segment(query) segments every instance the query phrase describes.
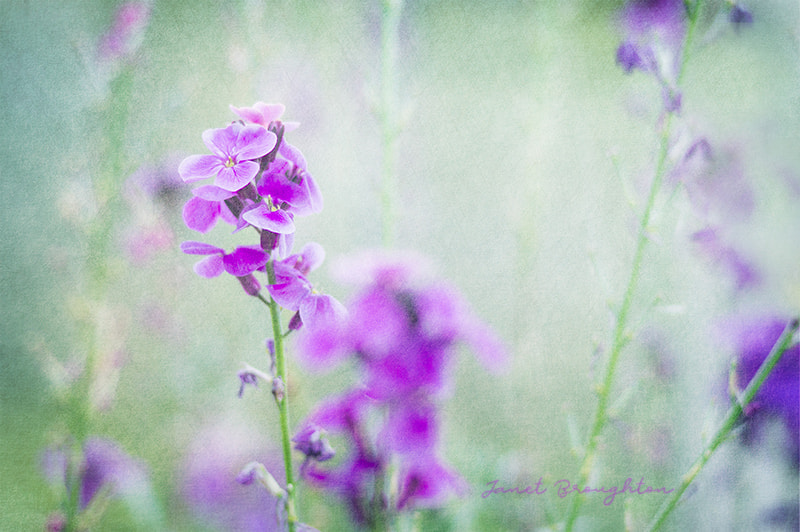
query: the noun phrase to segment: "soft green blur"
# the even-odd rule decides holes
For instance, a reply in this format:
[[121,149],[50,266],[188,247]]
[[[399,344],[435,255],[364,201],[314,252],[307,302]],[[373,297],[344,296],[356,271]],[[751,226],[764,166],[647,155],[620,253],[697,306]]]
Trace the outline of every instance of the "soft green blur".
[[[113,503],[103,530],[147,530],[153,518],[172,530],[204,530],[181,500],[182,469],[193,440],[211,426],[235,419],[257,434],[265,449],[277,449],[277,412],[265,390],[236,397],[241,362],[266,367],[262,345],[269,332],[266,309],[230,279],[203,280],[192,273],[193,257],[180,254],[179,241],[198,238],[180,220],[185,192],[162,201],[158,210],[120,200],[98,213],[84,195],[109,167],[109,151],[122,155],[122,171],[109,182],[122,194],[124,180],[141,166],[205,151],[200,134],[234,119],[227,105],[247,106],[259,100],[286,104],[285,119],[302,123],[290,140],[302,150],[326,200],[323,213],[297,221],[296,244],[317,241],[327,249],[326,265],[313,274],[318,287],[345,302],[349,293],[330,276],[327,265],[352,252],[380,245],[380,11],[378,2],[153,2],[151,22],[132,65],[128,115],[121,142],[106,147],[108,123],[120,110],[107,108],[108,80],[95,63],[94,45],[111,21],[114,2],[0,2],[0,371],[0,530],[41,530],[58,500],[40,473],[39,454],[64,428],[65,413],[48,379],[49,357],[63,362],[81,354],[88,342],[124,341],[125,361],[110,408],[95,416],[91,432],[113,438],[150,468],[156,503],[137,526],[124,505]],[[572,451],[571,429],[583,440],[595,405],[591,385],[599,380],[597,350],[609,344],[614,314],[628,274],[646,182],[653,168],[660,93],[652,79],[640,73],[627,76],[613,62],[620,37],[614,14],[622,2],[446,2],[408,0],[400,23],[398,93],[403,130],[399,142],[396,246],[426,253],[509,345],[513,367],[503,376],[487,375],[466,349],[458,363],[446,414],[441,454],[464,476],[473,491],[432,518],[444,530],[536,530],[562,518],[568,501],[553,494],[479,496],[490,480],[511,487],[576,478],[581,455]],[[630,326],[634,338],[622,356],[615,397],[628,395],[600,445],[601,486],[643,476],[651,487],[675,486],[721,418],[729,352],[722,350],[710,333],[718,318],[738,311],[800,311],[800,191],[791,188],[800,182],[800,10],[793,0],[753,2],[756,24],[737,33],[718,19],[716,40],[700,40],[686,72],[681,125],[742,165],[757,198],[752,219],[736,225],[737,243],[764,268],[765,284],[744,295],[690,244],[690,233],[702,228],[681,187],[667,188],[659,202]],[[730,442],[697,481],[693,495],[674,513],[669,530],[750,530],[777,504],[797,502],[797,471],[787,467],[778,425],[756,451]],[[582,507],[584,530],[639,530],[661,503],[660,495],[632,497],[605,507],[595,494]],[[347,367],[322,376],[290,363],[293,424],[320,399],[352,382]],[[144,260],[132,261],[124,250],[127,237],[159,213],[174,241]],[[322,530],[343,530],[343,513],[301,487],[301,518]],[[80,320],[83,301],[107,304],[110,328],[89,341]],[[87,227],[101,218],[109,228],[104,251],[87,239]],[[238,241],[220,226],[202,240],[220,245]],[[100,264],[102,295],[91,294]]]

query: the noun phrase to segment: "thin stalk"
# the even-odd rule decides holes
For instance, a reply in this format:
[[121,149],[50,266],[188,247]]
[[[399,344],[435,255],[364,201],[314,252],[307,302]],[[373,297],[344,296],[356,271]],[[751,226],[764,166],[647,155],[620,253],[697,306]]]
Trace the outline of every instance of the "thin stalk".
[[[268,306],[269,306],[273,331],[276,366],[276,373],[286,387],[286,391],[280,399],[276,399],[279,409],[281,435],[286,482],[286,509],[289,532],[294,532],[296,523],[298,519],[295,512],[295,487],[293,473],[289,427],[288,388],[286,362],[283,346],[283,337],[278,304],[274,299],[270,298]],[[272,285],[276,283],[273,261],[269,261],[266,266],[269,284]]]
[[762,385],[789,346],[793,336],[798,329],[800,320],[796,319],[789,323],[752,379],[738,400],[734,401],[720,427],[710,442],[687,472],[683,475],[681,485],[675,490],[670,499],[665,501],[648,526],[647,531],[653,532],[659,529],[673,510],[679,504],[682,495],[700,472],[716,450],[728,437],[731,431],[736,425],[744,410],[748,406],[760,389]]
[[[648,228],[658,192],[667,169],[667,162],[673,117],[673,113],[667,113],[662,129],[658,155],[654,177],[649,191],[646,205],[642,216],[630,273],[615,325],[610,353],[603,381],[597,388],[598,401],[579,476],[578,484],[582,487],[586,485],[594,464],[599,439],[608,419],[608,406],[616,370],[620,355],[628,340],[626,330],[629,314],[636,290],[645,249],[648,241]],[[698,0],[691,8],[687,8],[689,21],[686,37],[682,47],[681,55],[676,82],[680,83],[688,58],[688,52],[692,42],[701,2]],[[566,519],[565,530],[571,532],[585,495],[579,494],[572,499]]]
[[398,51],[398,32],[400,16],[403,4],[403,0],[382,0],[381,67],[381,108],[380,112],[382,147],[381,197],[382,213],[382,241],[385,247],[393,244],[395,230],[394,225],[397,191],[397,161],[398,157],[397,142],[399,128],[397,115],[396,88],[396,67]]

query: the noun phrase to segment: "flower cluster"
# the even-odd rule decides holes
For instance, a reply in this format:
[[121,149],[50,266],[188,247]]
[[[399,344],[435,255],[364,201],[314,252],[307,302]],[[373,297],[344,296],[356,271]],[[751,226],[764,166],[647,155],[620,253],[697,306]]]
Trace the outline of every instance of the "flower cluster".
[[196,241],[183,242],[181,246],[184,253],[205,256],[195,267],[195,272],[209,279],[225,272],[239,279],[245,292],[253,297],[260,294],[262,286],[254,273],[266,271],[266,264],[273,259],[277,283],[269,288],[270,293],[281,306],[297,313],[293,329],[324,314],[334,317],[344,309],[334,299],[316,293],[305,276],[322,262],[325,251],[317,244],[307,244],[299,254],[289,255],[294,239],[295,217],[319,212],[322,208],[322,197],[301,152],[285,140],[284,133],[295,128],[295,124],[285,124],[279,120],[284,110],[283,105],[258,102],[253,107],[231,108],[240,118],[224,128],[206,130],[201,137],[212,154],[193,155],[184,159],[179,168],[180,177],[187,183],[213,178],[213,184],[204,184],[192,190],[192,198],[184,205],[183,218],[189,228],[206,234],[221,220],[233,226],[235,232],[248,227],[255,229],[259,237],[253,244],[238,247],[229,252],[220,247]]
[[[688,0],[633,0],[627,3],[621,14],[621,24],[626,37],[616,50],[616,62],[628,73],[639,70],[653,76],[658,82],[662,90],[664,110],[668,113],[678,113],[681,108],[681,93],[677,90],[678,74],[681,68],[681,48],[684,42],[687,30],[687,17],[698,17],[698,9],[696,3]],[[739,3],[730,3],[728,17],[731,23],[735,28],[752,23],[752,14]]]
[[[381,512],[401,511],[407,508],[436,506],[451,494],[462,492],[463,484],[459,476],[442,463],[437,454],[439,427],[436,399],[446,389],[448,368],[460,341],[469,344],[491,370],[500,369],[507,358],[503,347],[487,327],[477,319],[457,293],[444,283],[427,281],[424,269],[412,258],[368,253],[343,264],[342,273],[361,284],[359,292],[348,308],[347,319],[307,330],[298,339],[299,354],[309,366],[326,368],[348,357],[357,360],[363,377],[360,385],[325,402],[310,414],[294,437],[295,447],[307,457],[301,472],[309,481],[346,499],[357,522],[374,525]],[[320,465],[335,457],[327,436],[337,436],[347,442],[349,454],[331,467]],[[382,491],[383,480],[389,478],[390,468],[397,473],[396,499],[388,500]]]

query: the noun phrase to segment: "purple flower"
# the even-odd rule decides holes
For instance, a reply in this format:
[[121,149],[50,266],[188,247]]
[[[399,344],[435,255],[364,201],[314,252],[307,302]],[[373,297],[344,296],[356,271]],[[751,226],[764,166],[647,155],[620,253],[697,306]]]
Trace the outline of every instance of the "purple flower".
[[226,272],[238,278],[242,284],[244,290],[250,295],[256,296],[261,288],[259,283],[251,273],[264,267],[269,259],[269,255],[257,246],[244,246],[238,247],[230,254],[225,253],[224,249],[197,241],[186,241],[181,244],[181,248],[184,253],[198,255],[207,255],[207,257],[195,264],[194,270],[198,275],[208,278],[216,277]]
[[664,106],[666,113],[674,113],[680,111],[681,99],[680,94],[676,89],[679,53],[686,27],[686,8],[682,0],[635,0],[627,3],[621,14],[622,23],[625,39],[616,51],[616,63],[629,73],[637,69],[653,75],[662,87]]
[[[306,276],[311,271],[319,266],[324,259],[324,250],[318,243],[308,243],[302,250],[300,254],[292,255],[280,261],[274,263],[274,267],[276,282],[268,287],[271,296],[280,306],[288,310],[296,312],[302,324],[306,324],[310,327],[315,327],[325,322],[338,323],[342,321],[346,315],[346,310],[339,302],[330,296],[316,293]],[[298,328],[300,324],[295,324],[293,328]]]
[[[147,473],[143,465],[126,453],[113,441],[98,437],[89,437],[83,446],[83,462],[80,468],[81,472],[79,501],[81,509],[85,509],[102,488],[106,488],[108,496],[125,496],[149,490]],[[52,482],[65,483],[69,466],[69,453],[65,447],[47,449],[42,456],[42,467],[46,477]]]
[[[752,445],[756,442],[767,420],[771,418],[780,419],[786,427],[795,461],[800,461],[800,402],[800,344],[796,343],[784,352],[784,353],[746,411],[748,422],[743,436],[745,443]],[[767,315],[752,317],[737,317],[729,319],[720,326],[720,331],[726,344],[734,350],[737,363],[735,376],[736,384],[740,391],[744,389],[756,373],[785,328],[789,320],[780,317]]]
[[203,526],[214,526],[226,531],[243,532],[281,531],[286,529],[279,526],[277,499],[265,490],[241,485],[237,480],[242,468],[256,456],[263,456],[262,462],[280,485],[285,485],[282,463],[279,458],[280,454],[277,450],[264,450],[263,437],[247,428],[249,424],[242,420],[225,419],[225,421],[215,422],[203,428],[186,451],[181,481],[181,493],[192,512]]
[[215,178],[214,185],[225,190],[235,192],[243,188],[257,176],[260,166],[256,160],[270,152],[277,143],[277,136],[263,127],[255,124],[245,125],[235,122],[226,128],[205,130],[202,136],[204,142],[214,155],[193,155],[185,158],[178,169],[183,180],[188,183],[211,177]]
[[400,510],[408,508],[436,507],[442,505],[449,496],[454,493],[462,495],[467,491],[466,485],[460,476],[434,459],[418,461],[410,461],[401,466],[400,475],[400,485],[399,496],[397,505]]
[[117,59],[133,54],[141,41],[142,35],[150,19],[150,9],[147,3],[130,1],[120,5],[116,12],[111,26],[101,39],[98,48],[99,54],[102,58],[110,60]]
[[326,437],[324,429],[313,424],[309,424],[302,430],[297,433],[292,439],[296,444],[294,448],[306,455],[307,459],[312,459],[320,462],[329,460],[335,456],[335,451],[331,446]]
[[761,282],[761,276],[756,267],[734,248],[724,243],[717,228],[709,227],[693,234],[692,239],[699,247],[700,251],[716,265],[721,267],[734,277],[737,290],[743,290],[755,286]]
[[224,201],[233,197],[237,194],[212,185],[205,185],[192,190],[193,197],[185,204],[183,211],[183,218],[187,227],[205,234],[212,229],[220,218],[233,226],[237,226],[237,220]]
[[[282,104],[267,104],[263,102],[257,102],[251,107],[246,107],[238,108],[231,105],[229,109],[244,120],[249,122],[267,127],[273,122],[278,120],[286,109]],[[297,122],[281,122],[286,132],[292,131],[298,127]]]
[[625,71],[627,73],[631,73],[634,69],[647,70],[648,66],[640,53],[639,48],[632,42],[626,39],[618,48],[616,54],[616,63],[620,65]]
[[323,202],[321,194],[312,176],[308,172],[305,160],[300,150],[282,141],[278,151],[279,157],[273,161],[264,173],[257,186],[258,193],[275,205],[282,208],[286,208],[298,216],[304,216],[322,211]]
[[753,17],[751,12],[745,8],[740,4],[737,3],[733,5],[729,14],[729,19],[731,23],[738,27],[745,25],[749,25],[753,23]]
[[400,257],[379,254],[359,256],[364,261],[360,266],[347,262],[347,276],[356,275],[368,283],[351,303],[346,321],[337,327],[323,327],[299,338],[301,357],[313,367],[326,367],[350,353],[357,354],[362,363],[365,383],[371,394],[382,398],[399,397],[419,387],[433,393],[440,390],[446,382],[445,373],[457,343],[463,342],[473,347],[483,363],[491,370],[500,370],[506,362],[506,353],[500,341],[469,309],[467,304],[454,289],[442,282],[429,281],[425,273],[427,268],[410,256]]

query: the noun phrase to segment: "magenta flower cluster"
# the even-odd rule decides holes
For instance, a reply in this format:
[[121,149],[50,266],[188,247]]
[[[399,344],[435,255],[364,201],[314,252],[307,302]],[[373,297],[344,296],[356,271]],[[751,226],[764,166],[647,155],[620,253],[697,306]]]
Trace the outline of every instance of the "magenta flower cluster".
[[299,255],[290,255],[295,233],[294,217],[318,213],[322,208],[322,197],[301,152],[285,140],[285,133],[295,128],[296,124],[279,121],[284,109],[283,105],[258,102],[253,107],[231,108],[240,118],[224,128],[206,130],[201,137],[211,154],[190,155],[180,164],[179,173],[184,182],[191,183],[213,178],[213,184],[203,184],[192,190],[193,197],[184,205],[183,218],[188,228],[207,234],[221,221],[232,226],[234,233],[246,228],[254,229],[258,237],[252,244],[238,247],[230,252],[213,245],[197,241],[186,241],[180,246],[184,253],[205,256],[195,266],[195,272],[202,277],[211,278],[227,273],[237,278],[248,295],[258,296],[263,288],[256,273],[266,273],[266,265],[272,258],[278,283],[269,287],[269,292],[281,306],[297,313],[292,323],[294,329],[321,316],[335,317],[343,311],[341,305],[329,296],[317,294],[305,276],[324,259],[324,250],[317,244],[308,244]]
[[[325,402],[310,414],[294,437],[295,447],[307,457],[301,472],[311,483],[336,493],[346,500],[356,521],[373,527],[380,513],[440,505],[449,495],[461,493],[466,487],[460,477],[441,460],[437,452],[440,428],[437,400],[447,389],[447,375],[458,344],[463,342],[472,347],[488,368],[498,371],[506,362],[506,354],[501,344],[489,329],[475,317],[456,291],[440,281],[427,281],[419,262],[410,258],[367,253],[345,264],[342,271],[359,284],[359,291],[349,306],[347,319],[307,330],[298,337],[299,354],[309,366],[326,368],[346,359],[355,360],[363,377],[359,385]],[[378,488],[389,475],[391,466],[396,469],[397,483],[391,500]],[[336,437],[348,451],[344,456],[337,456],[327,437]]]

